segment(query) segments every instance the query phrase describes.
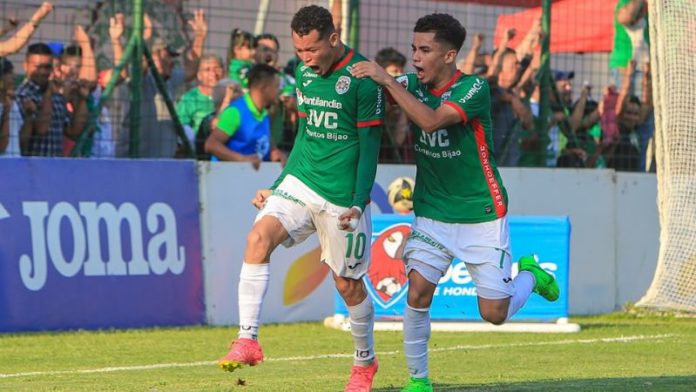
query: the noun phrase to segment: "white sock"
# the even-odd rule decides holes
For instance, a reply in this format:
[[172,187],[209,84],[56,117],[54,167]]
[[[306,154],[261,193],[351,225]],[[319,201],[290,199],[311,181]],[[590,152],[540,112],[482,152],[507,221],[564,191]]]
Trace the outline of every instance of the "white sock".
[[520,271],[513,281],[513,284],[515,288],[515,294],[511,297],[506,320],[509,320],[527,301],[535,285],[535,279],[533,274],[528,271]]
[[375,356],[374,349],[374,310],[372,302],[368,295],[360,304],[353,306],[347,306],[350,319],[351,331],[355,350],[354,361],[355,365],[367,366],[371,364]]
[[420,378],[428,377],[428,344],[431,330],[429,308],[414,308],[407,304],[403,321],[404,343],[404,350],[408,369],[411,377]]
[[269,284],[269,278],[270,272],[269,263],[255,264],[249,264],[245,262],[242,267],[240,275],[240,280],[238,290],[239,312],[239,321],[240,329],[238,335],[240,338],[257,339],[258,335],[259,323],[260,314],[263,300]]

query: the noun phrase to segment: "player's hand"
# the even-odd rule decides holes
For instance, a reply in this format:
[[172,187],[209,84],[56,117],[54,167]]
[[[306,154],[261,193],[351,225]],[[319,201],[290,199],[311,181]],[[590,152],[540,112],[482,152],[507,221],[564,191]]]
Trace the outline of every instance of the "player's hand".
[[355,230],[360,219],[363,213],[356,207],[351,207],[338,217],[338,221],[337,225],[340,230],[351,231],[351,232]]
[[270,196],[272,194],[272,190],[268,189],[262,189],[257,191],[255,196],[252,200],[252,204],[258,209],[262,209],[264,206],[267,200]]
[[390,75],[380,66],[377,63],[369,61],[362,61],[357,63],[352,66],[351,73],[354,77],[363,78],[368,77],[374,80],[378,84],[384,86],[395,79]]

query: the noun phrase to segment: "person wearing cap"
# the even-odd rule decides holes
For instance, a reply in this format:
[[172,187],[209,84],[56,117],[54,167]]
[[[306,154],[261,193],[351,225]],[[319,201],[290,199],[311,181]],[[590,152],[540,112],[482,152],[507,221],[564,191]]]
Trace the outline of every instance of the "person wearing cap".
[[567,71],[556,70],[552,71],[557,90],[561,99],[560,103],[567,107],[571,106],[573,102],[572,98],[572,94],[573,88],[572,81],[574,77],[574,71]]
[[[179,142],[171,115],[166,105],[164,97],[157,87],[154,77],[148,67],[144,67],[144,74],[141,81],[142,89],[140,105],[140,126],[138,151],[130,151],[129,113],[125,116],[118,148],[119,154],[129,151],[129,155],[146,158],[173,158],[178,149]],[[161,38],[154,38],[149,46],[155,70],[164,82],[166,92],[170,100],[174,101],[176,91],[185,83],[194,79],[198,72],[197,62],[203,53],[204,42],[207,36],[208,26],[203,9],[194,11],[194,19],[188,22],[194,33],[194,39],[190,50],[186,51],[183,55],[183,68],[176,65],[175,58],[183,54],[172,47]]]
[[185,93],[179,100],[176,106],[177,114],[182,125],[183,125],[190,142],[194,142],[196,133],[200,125],[202,119],[207,115],[215,110],[212,96],[213,90],[218,81],[222,79],[223,75],[223,67],[222,60],[216,55],[203,55],[198,62],[197,80],[199,84]]

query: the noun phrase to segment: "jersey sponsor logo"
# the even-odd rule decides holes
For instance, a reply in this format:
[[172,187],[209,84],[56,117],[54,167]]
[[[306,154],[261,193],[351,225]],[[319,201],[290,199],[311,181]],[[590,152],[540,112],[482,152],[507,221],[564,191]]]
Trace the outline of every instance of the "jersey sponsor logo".
[[306,87],[314,81],[312,80],[307,80],[302,82],[303,87]]
[[[323,107],[334,109],[342,109],[342,103],[335,99],[331,100],[326,100],[316,97],[303,97],[301,102],[307,105]],[[300,101],[298,96],[298,98],[298,104]]]
[[307,71],[308,72],[304,72],[302,75],[303,78],[307,77],[312,78],[317,78],[318,76],[317,74],[313,72]]
[[312,109],[309,109],[307,120],[309,125],[317,127],[322,127],[326,129],[338,129],[338,114],[334,112],[325,111]]
[[469,100],[479,91],[483,88],[483,80],[479,78],[477,78],[475,82],[465,96],[460,99],[459,102],[463,104],[467,102]]
[[399,83],[406,89],[408,89],[409,81],[408,82],[408,77],[407,75],[403,75],[398,77],[397,76],[396,81]]
[[448,147],[450,144],[448,132],[446,129],[441,129],[431,133],[421,132],[420,142],[431,147]]
[[351,81],[350,77],[346,76],[340,76],[335,86],[335,90],[338,94],[342,94],[346,93],[349,89],[350,87]]
[[305,71],[308,67],[307,65],[303,65],[302,67],[301,65],[300,71]]

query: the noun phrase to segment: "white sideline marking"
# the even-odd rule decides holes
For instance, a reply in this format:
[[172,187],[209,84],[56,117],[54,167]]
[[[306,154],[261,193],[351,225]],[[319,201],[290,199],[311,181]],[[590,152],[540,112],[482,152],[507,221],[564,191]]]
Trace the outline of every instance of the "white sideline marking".
[[[502,348],[557,345],[582,344],[605,343],[625,343],[643,340],[655,340],[677,336],[676,334],[641,335],[614,337],[616,338],[572,339],[555,341],[520,343],[473,345],[458,345],[450,347],[437,348],[429,350],[430,353],[465,350],[477,350],[495,348]],[[176,363],[164,363],[160,364],[97,368],[93,369],[87,369],[52,371],[43,371],[0,374],[0,379],[9,378],[74,374],[81,374],[104,373],[124,371],[133,371],[188,367],[209,366],[216,365],[217,361],[198,361],[200,362]],[[347,358],[352,358],[354,354],[325,354],[323,355],[301,356],[290,357],[268,358],[264,361],[270,362],[303,361],[322,359]],[[401,352],[400,350],[379,352],[378,355],[393,355]]]

